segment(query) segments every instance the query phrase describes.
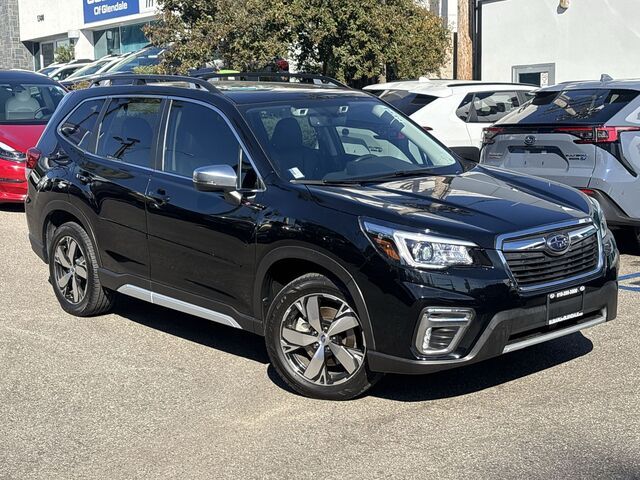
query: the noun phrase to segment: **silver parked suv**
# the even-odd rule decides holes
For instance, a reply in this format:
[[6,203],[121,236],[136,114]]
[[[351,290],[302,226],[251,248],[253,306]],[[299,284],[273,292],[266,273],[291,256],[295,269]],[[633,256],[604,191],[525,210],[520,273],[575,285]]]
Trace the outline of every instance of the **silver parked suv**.
[[601,81],[565,83],[538,90],[532,100],[484,131],[481,163],[505,168],[545,178],[572,186],[597,199],[603,208],[607,221],[612,227],[633,229],[636,240],[640,243],[640,80],[613,80],[604,75]]

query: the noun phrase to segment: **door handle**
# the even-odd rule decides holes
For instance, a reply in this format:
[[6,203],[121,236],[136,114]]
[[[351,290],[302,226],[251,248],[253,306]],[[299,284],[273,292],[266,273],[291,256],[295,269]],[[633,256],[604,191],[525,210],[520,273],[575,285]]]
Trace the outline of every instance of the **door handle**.
[[93,181],[92,177],[89,176],[81,173],[77,173],[76,176],[76,177],[81,183],[86,185],[92,182]]
[[170,202],[170,198],[164,189],[158,189],[157,191],[148,195],[152,202],[156,207],[161,207]]

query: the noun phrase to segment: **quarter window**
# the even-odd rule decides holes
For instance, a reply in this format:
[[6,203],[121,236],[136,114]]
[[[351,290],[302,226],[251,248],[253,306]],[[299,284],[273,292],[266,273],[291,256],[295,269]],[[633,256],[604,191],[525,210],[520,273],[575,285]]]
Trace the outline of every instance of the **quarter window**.
[[257,176],[241,147],[234,133],[225,120],[220,114],[208,107],[194,103],[174,100],[171,105],[168,122],[163,159],[163,171],[186,177],[191,177],[195,169],[206,166],[217,165],[230,165],[236,172],[240,171],[242,188],[256,188],[258,180]]
[[85,150],[90,150],[90,140],[104,102],[103,100],[91,100],[83,103],[66,119],[60,127],[60,133],[72,143]]
[[161,100],[153,98],[128,98],[126,99],[115,99],[110,103],[102,121],[99,133],[97,149],[97,155],[113,160],[118,160],[130,164],[145,167],[151,167],[151,156],[152,144],[154,133],[157,129],[160,115]]
[[520,102],[515,91],[502,91],[500,92],[479,92],[474,95],[473,103],[473,107],[468,121],[472,123],[494,123],[519,106]]

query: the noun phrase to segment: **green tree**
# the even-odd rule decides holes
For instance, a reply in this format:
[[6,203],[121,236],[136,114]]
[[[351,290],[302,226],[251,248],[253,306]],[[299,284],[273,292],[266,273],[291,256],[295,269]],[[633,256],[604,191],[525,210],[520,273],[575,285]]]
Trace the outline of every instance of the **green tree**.
[[56,62],[63,63],[67,63],[71,61],[75,58],[74,49],[73,45],[61,45],[55,50],[54,57]]
[[397,77],[414,77],[437,72],[445,62],[450,48],[450,34],[440,19],[413,0],[193,0],[163,0],[160,6],[162,13],[160,22],[148,28],[147,33],[152,42],[159,45],[173,45],[163,59],[161,70],[166,73],[183,72],[221,58],[227,68],[242,70],[260,68],[277,56],[287,57],[298,65],[300,70],[323,73],[354,85],[360,85],[373,82],[389,73]]

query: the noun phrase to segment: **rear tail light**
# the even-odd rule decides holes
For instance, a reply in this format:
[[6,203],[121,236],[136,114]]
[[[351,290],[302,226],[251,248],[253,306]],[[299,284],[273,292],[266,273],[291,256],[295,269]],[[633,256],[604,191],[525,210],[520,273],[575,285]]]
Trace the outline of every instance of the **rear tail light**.
[[25,164],[26,169],[30,170],[34,169],[41,157],[41,151],[35,147],[31,148],[27,151],[26,162],[26,166]]
[[575,143],[582,144],[615,143],[619,140],[620,133],[631,131],[640,131],[640,127],[603,127],[579,126],[577,127],[559,127],[552,130],[556,133],[564,133],[578,137]]
[[492,144],[495,142],[495,137],[500,134],[505,132],[505,129],[500,127],[487,127],[483,129],[483,134],[482,141],[483,145]]
[[595,191],[593,189],[581,188],[580,191],[581,191],[588,196],[593,196],[595,195]]

